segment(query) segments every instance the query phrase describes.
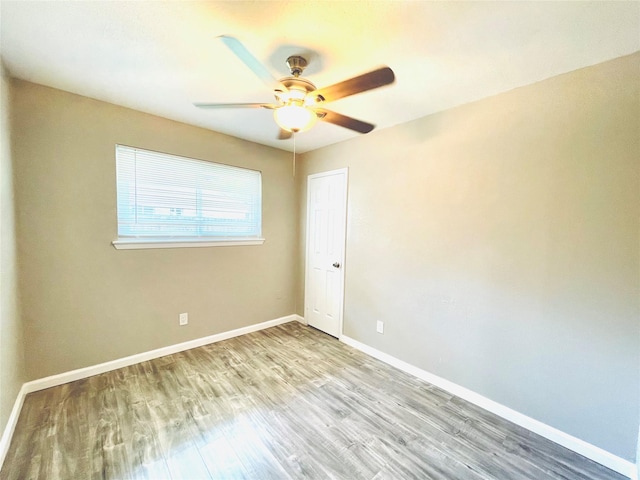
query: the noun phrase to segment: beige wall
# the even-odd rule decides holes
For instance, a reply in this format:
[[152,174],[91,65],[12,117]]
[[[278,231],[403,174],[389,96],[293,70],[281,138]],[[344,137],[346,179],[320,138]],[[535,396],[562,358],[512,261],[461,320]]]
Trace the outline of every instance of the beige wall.
[[0,62],[0,232],[0,435],[4,430],[18,393],[26,377],[23,335],[23,329],[19,311],[18,292],[15,217],[14,212],[13,171],[11,145],[10,106],[10,82],[3,67]]
[[[288,153],[120,107],[22,81],[14,81],[14,148],[21,289],[23,293],[23,315],[26,326],[28,379],[34,379],[285,316],[294,313],[295,216],[295,191]],[[117,143],[261,170],[263,174],[263,232],[266,242],[261,246],[133,250],[115,250],[110,243],[117,235],[116,212],[115,147]],[[177,315],[189,312],[189,326],[179,327]]]
[[[298,200],[306,200],[305,185],[307,174],[349,166],[349,187],[344,334],[451,381],[631,461],[635,461],[640,399],[639,221],[640,217],[640,85],[638,74],[639,53],[551,79],[389,129],[305,154],[301,160]],[[303,314],[303,261],[298,274],[297,312]],[[376,320],[385,321],[384,335],[376,334]],[[300,210],[300,230],[304,230],[304,205]]]

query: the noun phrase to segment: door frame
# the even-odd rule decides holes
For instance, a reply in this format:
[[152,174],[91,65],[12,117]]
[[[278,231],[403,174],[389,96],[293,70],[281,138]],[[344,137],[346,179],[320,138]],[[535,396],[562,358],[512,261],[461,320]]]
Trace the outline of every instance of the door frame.
[[347,166],[343,168],[307,175],[306,209],[306,218],[305,222],[306,226],[305,237],[305,278],[304,301],[304,309],[305,321],[308,325],[308,317],[307,313],[309,308],[308,300],[309,288],[309,252],[310,244],[309,240],[310,224],[310,213],[309,215],[311,189],[310,184],[313,179],[339,174],[344,174],[344,216],[343,220],[344,224],[344,232],[342,258],[339,260],[341,265],[340,272],[340,291],[339,320],[338,339],[342,339],[343,333],[344,299],[345,295],[346,250],[348,205],[349,179],[349,170]]

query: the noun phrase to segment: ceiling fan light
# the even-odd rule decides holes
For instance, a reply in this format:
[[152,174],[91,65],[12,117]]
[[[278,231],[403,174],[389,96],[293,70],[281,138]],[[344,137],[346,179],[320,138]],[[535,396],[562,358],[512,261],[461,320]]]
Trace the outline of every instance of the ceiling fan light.
[[309,129],[314,125],[317,120],[316,114],[311,110],[302,106],[296,105],[286,105],[274,110],[274,117],[277,124],[283,129],[290,132],[301,132]]

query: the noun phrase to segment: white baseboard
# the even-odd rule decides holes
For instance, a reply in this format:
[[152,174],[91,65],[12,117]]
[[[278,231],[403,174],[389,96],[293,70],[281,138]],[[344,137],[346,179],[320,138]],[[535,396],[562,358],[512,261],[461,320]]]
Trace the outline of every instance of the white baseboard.
[[0,468],[2,468],[18,419],[25,397],[29,393],[60,385],[142,362],[228,339],[286,323],[296,321],[306,324],[303,318],[295,314],[237,329],[212,335],[134,355],[88,367],[50,376],[23,384],[19,392],[7,424],[0,440]]
[[33,392],[92,376],[157,358],[195,348],[268,328],[293,321],[297,321],[297,315],[289,315],[284,317],[237,329],[212,335],[173,345],[137,354],[96,365],[54,375],[26,383],[27,393]]
[[468,389],[405,362],[342,334],[340,341],[388,364],[434,385],[501,417],[529,430],[619,473],[628,477],[633,480],[638,480],[638,471],[635,464],[605,450],[520,413]]
[[23,383],[23,385],[19,391],[10,414],[9,418],[5,427],[1,438],[0,439],[0,469],[1,469],[10,445],[11,439],[15,430],[21,409],[27,392]]

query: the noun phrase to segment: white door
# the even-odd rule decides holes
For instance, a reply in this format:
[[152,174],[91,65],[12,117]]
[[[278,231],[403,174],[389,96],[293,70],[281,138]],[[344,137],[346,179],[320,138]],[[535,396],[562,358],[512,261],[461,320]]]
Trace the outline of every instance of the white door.
[[347,197],[347,169],[341,169],[308,176],[307,207],[307,230],[305,292],[305,318],[308,324],[338,338],[342,332],[342,322],[344,291],[344,268]]

